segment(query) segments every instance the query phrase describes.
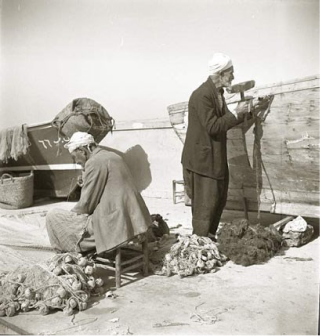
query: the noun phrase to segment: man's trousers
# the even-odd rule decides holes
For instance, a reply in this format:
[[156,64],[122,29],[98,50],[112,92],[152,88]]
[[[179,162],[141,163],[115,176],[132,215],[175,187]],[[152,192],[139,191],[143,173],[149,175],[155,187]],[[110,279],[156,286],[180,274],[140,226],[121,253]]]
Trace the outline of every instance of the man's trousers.
[[209,233],[215,235],[217,229],[220,221],[221,216],[227,200],[229,177],[228,169],[226,169],[226,174],[224,180],[219,180],[200,175],[184,168],[183,175],[186,193],[191,200],[192,212],[192,218],[193,234],[196,234],[200,236],[208,236]]

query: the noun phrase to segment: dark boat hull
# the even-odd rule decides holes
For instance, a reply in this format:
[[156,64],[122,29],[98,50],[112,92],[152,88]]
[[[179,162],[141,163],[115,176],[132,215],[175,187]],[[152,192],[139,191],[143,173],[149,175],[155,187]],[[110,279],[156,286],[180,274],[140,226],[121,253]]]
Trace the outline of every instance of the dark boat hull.
[[52,123],[46,123],[39,125],[28,127],[28,137],[30,142],[30,146],[26,155],[22,156],[16,161],[11,159],[6,163],[0,163],[0,173],[7,172],[16,173],[14,172],[34,170],[34,192],[36,196],[67,197],[77,187],[77,178],[81,173],[81,166],[74,164],[70,153],[64,148],[64,144],[68,141],[68,137],[63,136],[63,134],[58,135],[58,130],[50,125]]

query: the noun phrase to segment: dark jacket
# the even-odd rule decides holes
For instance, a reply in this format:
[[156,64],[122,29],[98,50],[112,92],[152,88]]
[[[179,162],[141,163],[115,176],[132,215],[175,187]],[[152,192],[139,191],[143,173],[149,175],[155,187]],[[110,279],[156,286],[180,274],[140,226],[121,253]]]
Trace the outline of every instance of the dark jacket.
[[227,169],[227,130],[244,121],[235,117],[227,108],[224,97],[222,109],[220,107],[217,94],[219,94],[212,80],[209,77],[208,80],[192,93],[189,102],[188,125],[185,142],[182,155],[182,164],[184,168],[201,175],[216,179],[224,179]]

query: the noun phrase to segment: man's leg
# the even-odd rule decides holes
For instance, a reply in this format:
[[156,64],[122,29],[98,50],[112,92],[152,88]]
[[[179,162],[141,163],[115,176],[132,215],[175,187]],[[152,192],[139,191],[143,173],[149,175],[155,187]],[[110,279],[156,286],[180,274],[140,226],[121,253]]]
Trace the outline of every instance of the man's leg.
[[47,213],[46,220],[46,225],[49,238],[51,246],[57,251],[62,252],[72,252],[79,251],[78,245],[87,229],[88,219],[88,215],[79,215],[71,211],[66,210],[62,209],[52,209]]
[[209,232],[213,235],[215,235],[224,209],[227,201],[228,191],[229,178],[228,169],[224,180],[218,180],[217,191],[219,199],[219,201],[215,212],[212,218],[212,222],[211,223]]
[[192,202],[192,218],[193,234],[196,234],[200,236],[208,236],[212,221],[218,208],[220,203],[219,190],[219,180],[214,179],[197,174],[187,170],[184,170],[184,179],[186,187],[186,191]]
[[84,233],[78,245],[78,247],[77,251],[80,252],[87,252],[92,251],[96,249],[96,246],[93,231],[92,216],[89,216],[88,218],[86,231]]
[[188,197],[192,200],[193,190],[193,173],[190,171],[184,168],[183,169],[183,175],[185,191]]

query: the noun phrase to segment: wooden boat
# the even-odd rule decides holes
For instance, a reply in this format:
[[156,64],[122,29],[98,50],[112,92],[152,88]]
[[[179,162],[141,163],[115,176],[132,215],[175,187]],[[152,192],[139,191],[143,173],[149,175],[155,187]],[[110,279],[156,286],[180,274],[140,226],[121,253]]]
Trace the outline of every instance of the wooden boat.
[[[273,213],[304,216],[309,217],[320,217],[319,196],[319,75],[255,88],[246,92],[246,96],[259,97],[271,94],[274,98],[270,107],[262,119],[257,118],[251,123],[243,123],[228,131],[228,159],[230,174],[230,181],[227,208],[240,210],[245,207],[252,211],[269,211]],[[170,121],[177,135],[183,143],[186,137],[188,106],[186,101],[168,106]],[[227,105],[237,103],[240,99],[239,94],[225,94]]]
[[[14,174],[23,171],[34,170],[34,193],[36,197],[67,197],[77,188],[77,178],[81,173],[82,170],[81,166],[74,163],[68,150],[64,148],[64,144],[68,141],[70,136],[76,131],[87,131],[93,135],[97,144],[101,141],[113,127],[113,120],[107,113],[102,106],[94,101],[87,98],[79,98],[68,105],[65,109],[61,111],[63,117],[67,116],[67,118],[70,122],[68,125],[64,123],[67,127],[57,127],[58,118],[57,117],[51,122],[47,122],[36,125],[32,125],[28,126],[28,137],[30,144],[27,154],[19,157],[17,161],[10,159],[5,163],[0,161],[0,175],[5,172],[9,172]],[[83,105],[89,103],[99,107],[101,111],[105,111],[103,116],[108,118],[101,121],[101,116],[97,117],[94,115],[82,115],[84,109]],[[75,101],[80,101],[81,105],[81,112],[71,114],[74,119],[70,119],[70,112],[74,110],[73,105]],[[90,119],[91,126],[89,128],[86,120]]]

